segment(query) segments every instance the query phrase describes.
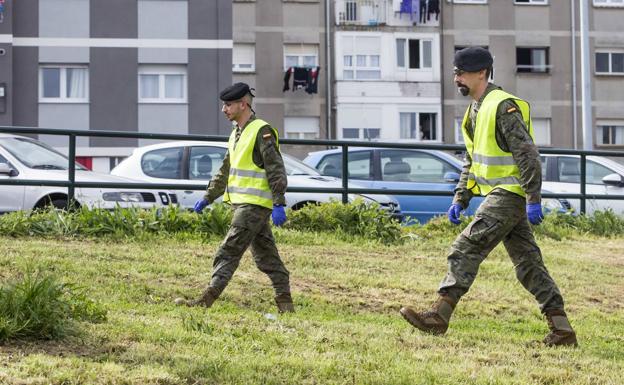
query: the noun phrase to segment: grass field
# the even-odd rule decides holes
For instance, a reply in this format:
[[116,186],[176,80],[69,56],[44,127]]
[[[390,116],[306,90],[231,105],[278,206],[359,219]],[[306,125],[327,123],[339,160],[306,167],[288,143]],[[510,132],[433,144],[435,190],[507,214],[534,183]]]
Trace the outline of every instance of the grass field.
[[179,308],[171,304],[175,296],[196,296],[209,280],[213,254],[220,240],[166,239],[162,237],[139,241],[89,240],[52,240],[40,238],[0,238],[0,281],[14,279],[33,264],[58,275],[63,281],[85,286],[89,297],[101,303],[108,313],[105,323],[82,323],[77,335],[55,341],[10,341],[0,344],[0,384],[597,384],[624,384],[624,239],[581,237],[559,241],[540,239],[547,266],[558,283],[566,301],[568,314],[579,338],[580,348],[546,348],[539,343],[548,330],[533,299],[516,280],[512,264],[501,247],[497,248],[483,264],[474,286],[459,304],[448,333],[444,337],[427,336],[413,329],[397,313],[402,304],[426,307],[435,299],[435,290],[446,269],[445,255],[452,238],[418,238],[398,247],[365,242],[347,243],[326,234],[320,235],[283,231],[277,233],[278,246],[290,272],[297,313],[290,315],[277,315],[268,278],[256,269],[248,253],[221,299],[211,309]]

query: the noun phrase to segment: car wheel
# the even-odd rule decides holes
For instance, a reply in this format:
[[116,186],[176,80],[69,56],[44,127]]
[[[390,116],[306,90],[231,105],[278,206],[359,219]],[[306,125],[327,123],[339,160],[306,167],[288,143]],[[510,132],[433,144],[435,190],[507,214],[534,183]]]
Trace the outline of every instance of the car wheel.
[[53,199],[55,200],[51,200],[46,206],[51,206],[56,209],[63,210],[67,210],[68,207],[66,199]]
[[291,210],[295,211],[300,209],[307,205],[318,205],[321,203],[314,201],[305,201],[303,202],[299,202],[292,206],[291,209]]

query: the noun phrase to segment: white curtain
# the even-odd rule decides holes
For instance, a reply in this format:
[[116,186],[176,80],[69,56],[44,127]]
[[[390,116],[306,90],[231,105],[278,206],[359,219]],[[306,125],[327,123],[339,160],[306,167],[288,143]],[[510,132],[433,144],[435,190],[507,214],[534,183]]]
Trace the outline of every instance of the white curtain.
[[66,68],[66,89],[67,97],[72,98],[83,99],[87,97],[87,90],[88,72],[86,68]]
[[140,74],[140,97],[143,99],[154,99],[159,97],[159,75]]
[[165,98],[170,99],[183,99],[184,95],[184,75],[165,75]]
[[413,139],[413,136],[411,135],[412,121],[412,117],[413,113],[400,113],[400,138],[403,139]]

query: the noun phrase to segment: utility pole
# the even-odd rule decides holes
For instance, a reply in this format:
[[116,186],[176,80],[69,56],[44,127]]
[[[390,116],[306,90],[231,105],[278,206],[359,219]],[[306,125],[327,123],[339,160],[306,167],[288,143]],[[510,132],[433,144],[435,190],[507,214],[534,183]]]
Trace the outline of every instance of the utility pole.
[[593,132],[592,101],[591,89],[592,87],[590,68],[589,33],[589,18],[588,14],[589,10],[589,0],[580,0],[580,29],[581,61],[581,78],[582,88],[581,92],[582,100],[582,119],[583,141],[583,149],[588,150],[593,150]]

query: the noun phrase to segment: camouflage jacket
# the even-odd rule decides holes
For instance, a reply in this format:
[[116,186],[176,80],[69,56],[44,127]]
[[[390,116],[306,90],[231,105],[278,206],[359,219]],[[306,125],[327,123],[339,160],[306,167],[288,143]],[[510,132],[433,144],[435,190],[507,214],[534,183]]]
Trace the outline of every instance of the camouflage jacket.
[[[500,103],[497,110],[495,135],[498,146],[504,151],[511,152],[514,160],[520,171],[520,185],[525,192],[527,203],[537,203],[541,201],[542,168],[540,158],[537,148],[530,135],[517,105],[513,100],[509,99]],[[473,194],[467,187],[468,176],[472,161],[470,155],[466,153],[461,175],[455,191],[454,203],[459,203],[466,209]],[[467,125],[467,131],[472,139],[474,136],[474,126],[479,109],[485,97],[491,90],[502,89],[494,84],[489,83],[484,93],[478,102],[473,101],[470,106],[470,113]]]
[[[277,146],[277,138],[273,129],[267,124],[260,129],[257,136],[252,155],[254,163],[259,167],[265,169],[267,177],[273,198],[273,203],[277,205],[285,205],[286,203],[284,195],[287,187],[287,175],[281,154]],[[211,203],[226,191],[230,167],[230,160],[229,151],[227,151],[224,158],[223,163],[218,171],[212,178],[207,188],[205,198]],[[240,130],[237,125],[234,129],[238,130],[235,141],[237,143],[241,133],[256,117],[252,115],[248,122]]]

